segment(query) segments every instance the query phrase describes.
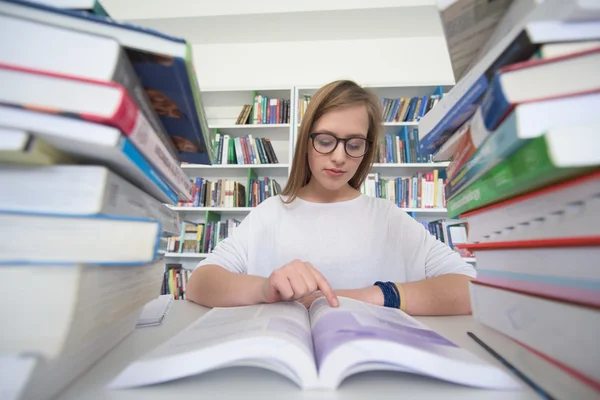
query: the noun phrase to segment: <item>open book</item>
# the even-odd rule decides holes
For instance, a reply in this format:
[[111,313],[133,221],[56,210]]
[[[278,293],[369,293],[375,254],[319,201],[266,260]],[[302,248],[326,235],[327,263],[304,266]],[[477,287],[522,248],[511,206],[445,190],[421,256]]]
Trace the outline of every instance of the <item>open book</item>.
[[255,366],[271,370],[286,376],[304,389],[336,389],[346,377],[363,371],[380,370],[400,371],[425,375],[465,385],[497,389],[515,389],[521,387],[509,373],[480,359],[429,329],[400,310],[375,306],[346,298],[339,298],[341,307],[331,308],[324,297],[314,302],[309,312],[299,303],[280,303],[231,308],[215,308],[169,340],[137,361],[133,362],[110,383],[111,388],[127,388],[159,383],[222,368],[237,366]]

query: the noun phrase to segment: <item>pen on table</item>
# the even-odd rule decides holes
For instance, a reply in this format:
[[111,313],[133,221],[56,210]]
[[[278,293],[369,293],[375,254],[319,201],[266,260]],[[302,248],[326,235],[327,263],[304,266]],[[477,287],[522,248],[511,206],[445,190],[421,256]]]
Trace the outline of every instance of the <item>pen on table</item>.
[[471,332],[466,332],[470,337],[487,351],[496,359],[506,366],[510,371],[516,375],[528,385],[532,388],[543,398],[551,400],[555,399],[546,391],[538,385],[525,375],[499,354],[491,348],[474,334]]

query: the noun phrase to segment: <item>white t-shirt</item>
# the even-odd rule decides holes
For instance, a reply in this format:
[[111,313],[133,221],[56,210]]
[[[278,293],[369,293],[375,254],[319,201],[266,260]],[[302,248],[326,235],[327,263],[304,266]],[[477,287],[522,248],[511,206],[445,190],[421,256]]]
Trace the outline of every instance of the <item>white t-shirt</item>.
[[231,236],[221,242],[213,252],[198,265],[216,264],[232,272],[267,277],[275,270],[296,259],[310,263],[323,274],[334,289],[349,289],[362,288],[372,285],[377,281],[411,282],[450,273],[476,276],[474,268],[462,260],[459,255],[434,237],[419,223],[391,202],[387,200],[362,195],[352,200],[334,203],[312,203],[298,198],[288,205],[277,196],[265,200],[244,219]]

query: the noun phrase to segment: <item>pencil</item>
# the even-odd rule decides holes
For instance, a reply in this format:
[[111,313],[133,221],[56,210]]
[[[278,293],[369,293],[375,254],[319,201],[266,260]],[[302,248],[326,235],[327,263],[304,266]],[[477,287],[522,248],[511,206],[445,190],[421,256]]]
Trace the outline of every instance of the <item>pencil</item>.
[[551,400],[556,400],[549,393],[534,382],[495,351],[491,348],[474,334],[471,332],[467,332],[468,335],[488,352],[496,359],[503,364],[513,373],[522,380],[529,386],[532,388],[543,398]]

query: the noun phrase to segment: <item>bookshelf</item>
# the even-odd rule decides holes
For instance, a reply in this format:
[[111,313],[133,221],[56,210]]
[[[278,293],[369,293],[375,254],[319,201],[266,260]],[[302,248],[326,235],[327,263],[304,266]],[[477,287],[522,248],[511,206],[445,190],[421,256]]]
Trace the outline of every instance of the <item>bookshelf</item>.
[[[208,124],[213,133],[219,133],[234,138],[250,135],[254,138],[269,138],[279,162],[275,164],[217,164],[210,166],[205,165],[183,164],[182,169],[191,178],[200,177],[212,180],[225,179],[237,181],[247,187],[249,171],[259,178],[269,177],[274,179],[284,188],[289,176],[300,121],[300,102],[304,95],[312,96],[320,87],[273,88],[252,90],[246,89],[228,89],[224,90],[212,89],[202,93]],[[235,124],[245,104],[253,104],[255,95],[261,95],[271,98],[290,100],[289,123],[257,124]],[[183,220],[199,223],[205,222],[209,214],[214,218],[243,220],[253,207],[170,207],[178,212]],[[420,172],[430,172],[436,169],[441,170],[447,167],[449,163],[378,163],[374,164],[371,172],[379,173],[382,178],[408,177]],[[392,85],[388,86],[368,86],[380,98],[421,97],[449,91],[449,87],[433,85],[411,86]],[[184,253],[168,253],[164,256],[170,262],[181,263],[184,268],[192,269],[208,254]],[[403,208],[417,219],[426,221],[442,218],[446,215],[446,208]],[[405,127],[418,128],[418,122],[383,122],[383,133],[397,134]]]

